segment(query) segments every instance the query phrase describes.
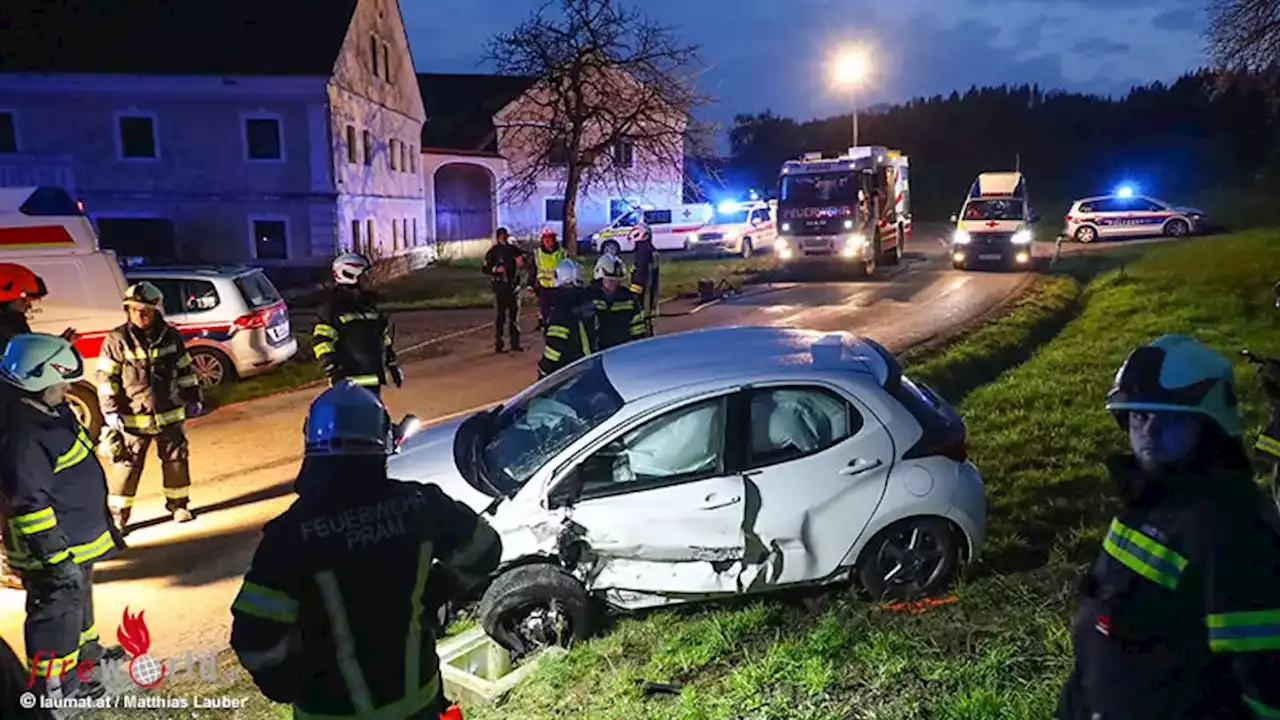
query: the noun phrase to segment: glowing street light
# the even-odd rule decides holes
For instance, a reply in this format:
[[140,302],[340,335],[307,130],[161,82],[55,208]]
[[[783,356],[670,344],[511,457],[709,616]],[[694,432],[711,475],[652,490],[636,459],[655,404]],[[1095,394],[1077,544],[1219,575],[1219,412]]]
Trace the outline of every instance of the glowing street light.
[[847,49],[834,60],[832,81],[836,86],[848,89],[853,100],[852,122],[853,136],[853,148],[858,146],[858,112],[856,98],[856,92],[865,81],[870,72],[871,66],[870,59],[867,52],[861,49]]

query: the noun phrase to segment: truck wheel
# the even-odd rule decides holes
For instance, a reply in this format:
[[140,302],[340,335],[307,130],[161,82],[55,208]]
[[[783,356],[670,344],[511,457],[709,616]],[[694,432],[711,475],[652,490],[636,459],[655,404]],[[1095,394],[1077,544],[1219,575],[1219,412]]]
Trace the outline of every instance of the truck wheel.
[[877,270],[877,264],[882,252],[879,241],[878,232],[873,242],[873,246],[869,260],[864,261],[862,270],[865,277],[870,277],[874,276]]
[[600,250],[602,254],[611,253],[615,255],[615,256],[620,255],[620,244],[615,240],[609,239],[600,244]]
[[741,257],[744,259],[749,259],[754,254],[753,245],[751,238],[744,238],[741,247]]
[[576,578],[554,565],[539,563],[516,567],[498,576],[484,593],[479,609],[481,623],[488,635],[518,658],[542,648],[557,645],[565,647],[589,637],[595,628],[594,609],[585,588]]
[[895,231],[895,247],[886,253],[883,261],[885,265],[891,266],[895,266],[900,264],[903,258],[905,242],[905,235],[902,226],[899,225]]
[[104,421],[96,391],[92,386],[82,382],[78,382],[72,385],[68,391],[67,402],[78,422],[86,428],[91,439],[95,442],[104,424]]

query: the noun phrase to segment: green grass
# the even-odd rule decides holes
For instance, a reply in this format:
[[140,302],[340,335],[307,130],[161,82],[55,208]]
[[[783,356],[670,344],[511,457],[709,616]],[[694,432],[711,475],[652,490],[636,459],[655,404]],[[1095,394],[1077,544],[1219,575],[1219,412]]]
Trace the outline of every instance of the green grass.
[[324,374],[312,353],[311,339],[310,335],[294,334],[298,344],[298,350],[294,357],[280,366],[264,374],[242,380],[231,382],[223,386],[205,390],[205,401],[212,407],[219,407],[294,389],[324,378]]

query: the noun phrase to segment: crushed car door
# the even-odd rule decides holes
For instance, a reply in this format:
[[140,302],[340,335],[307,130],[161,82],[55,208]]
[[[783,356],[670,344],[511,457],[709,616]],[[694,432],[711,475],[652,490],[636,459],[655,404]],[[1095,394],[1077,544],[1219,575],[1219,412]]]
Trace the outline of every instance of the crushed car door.
[[624,433],[596,451],[575,470],[576,498],[568,515],[586,545],[587,583],[595,590],[615,589],[654,593],[685,593],[734,592],[744,548],[743,522],[746,499],[741,476],[726,471],[727,399],[722,396],[679,407]]
[[813,385],[782,385],[754,388],[748,391],[749,421],[744,477],[749,500],[747,523],[749,549],[747,561],[762,566],[753,586],[806,582],[824,578],[834,573],[865,528],[883,497],[895,455],[893,441],[887,429],[865,405],[829,388]]

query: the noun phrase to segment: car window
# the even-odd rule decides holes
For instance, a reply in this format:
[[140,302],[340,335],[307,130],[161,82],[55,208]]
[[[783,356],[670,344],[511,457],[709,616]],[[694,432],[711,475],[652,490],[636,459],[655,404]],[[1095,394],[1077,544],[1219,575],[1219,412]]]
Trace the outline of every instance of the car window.
[[616,227],[632,227],[636,225],[638,217],[638,213],[635,211],[631,211],[617,220],[615,224]]
[[220,303],[220,298],[213,282],[203,280],[185,280],[183,284],[183,306],[186,312],[192,313],[207,312],[216,308]]
[[1165,206],[1158,202],[1147,198],[1144,198],[1135,205],[1139,205],[1141,209],[1151,212],[1158,212],[1166,210]]
[[752,391],[750,395],[750,438],[748,454],[748,469],[789,461],[819,452],[836,444],[856,433],[864,423],[861,415],[845,400],[829,390],[813,387],[793,387],[789,388],[765,388]]
[[1087,203],[1081,203],[1078,207],[1078,212],[1085,214],[1097,212],[1097,202],[1089,202]]
[[652,210],[644,212],[644,222],[648,225],[656,225],[671,224],[672,220],[672,212],[669,210]]
[[483,471],[488,474],[499,473],[505,478],[504,486],[511,483],[521,486],[544,465],[564,449],[616,413],[623,405],[623,400],[609,381],[598,355],[555,374],[513,399],[498,415],[487,433],[483,454]]
[[165,315],[173,315],[186,313],[183,300],[182,282],[180,280],[149,277],[128,278],[131,284],[144,281],[150,283],[160,290],[163,296],[163,311]]
[[282,297],[271,281],[262,271],[259,270],[248,274],[237,277],[235,282],[249,308],[256,309],[272,305],[281,301]]
[[598,451],[581,466],[583,498],[641,489],[646,486],[713,477],[724,472],[725,427],[727,414],[726,397],[718,397],[683,407],[658,417],[627,433]]

